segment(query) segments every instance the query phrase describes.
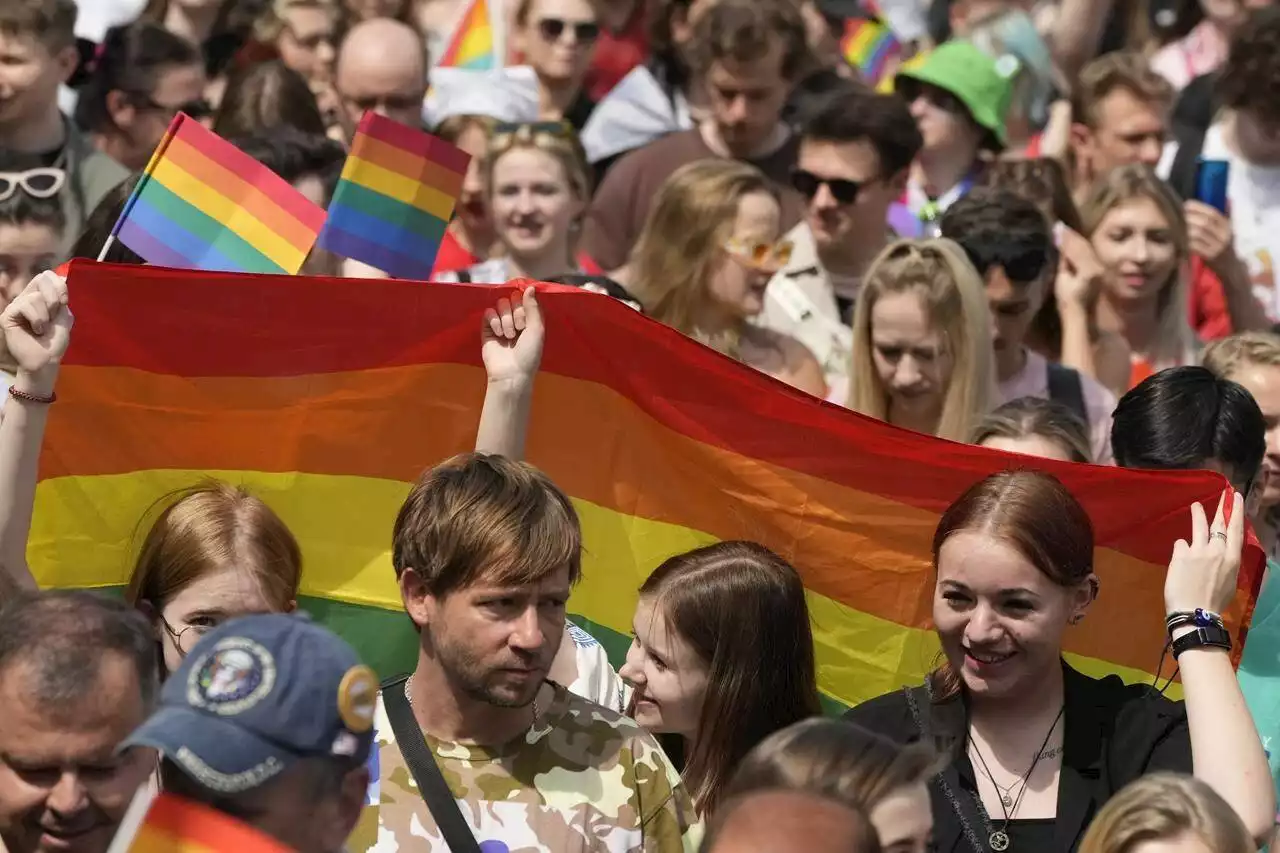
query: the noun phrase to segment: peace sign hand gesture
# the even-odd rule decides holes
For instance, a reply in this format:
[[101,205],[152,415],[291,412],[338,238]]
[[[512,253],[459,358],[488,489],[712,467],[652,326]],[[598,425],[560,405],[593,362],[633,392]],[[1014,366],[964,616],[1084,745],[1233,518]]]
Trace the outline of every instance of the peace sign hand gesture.
[[[1220,614],[1229,606],[1235,594],[1244,540],[1245,510],[1243,496],[1231,490],[1222,494],[1212,523],[1208,523],[1204,509],[1199,503],[1192,503],[1192,540],[1178,540],[1175,544],[1165,583],[1166,614],[1204,609]],[[1228,493],[1232,501],[1230,522],[1226,521],[1224,510]]]

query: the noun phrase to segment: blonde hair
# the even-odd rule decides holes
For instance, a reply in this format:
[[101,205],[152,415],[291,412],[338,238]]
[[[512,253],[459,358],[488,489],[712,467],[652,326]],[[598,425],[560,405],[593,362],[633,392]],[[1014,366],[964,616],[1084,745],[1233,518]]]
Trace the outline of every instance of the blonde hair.
[[1204,350],[1202,365],[1220,378],[1229,379],[1243,367],[1248,365],[1269,366],[1280,366],[1280,335],[1271,332],[1254,331],[1236,334],[1213,342]]
[[721,249],[732,234],[742,198],[762,192],[778,199],[777,190],[759,169],[742,162],[719,158],[696,161],[677,169],[661,186],[651,207],[643,229],[631,253],[629,268],[633,293],[639,298],[647,314],[663,323],[731,355],[736,355],[736,337],[732,340],[709,340],[696,326],[697,319],[710,298],[708,283],[721,259]]
[[1134,200],[1147,199],[1157,206],[1173,235],[1176,260],[1170,280],[1163,285],[1157,300],[1157,331],[1155,347],[1149,359],[1154,369],[1194,363],[1197,342],[1187,317],[1187,278],[1185,270],[1190,254],[1189,239],[1181,204],[1172,191],[1149,167],[1140,163],[1117,167],[1094,184],[1080,210],[1087,237],[1091,240],[1104,219],[1116,207]]
[[152,509],[159,513],[143,540],[125,594],[129,604],[146,603],[157,611],[185,588],[205,575],[232,567],[248,571],[255,577],[266,599],[283,613],[297,598],[302,566],[301,552],[295,538],[275,512],[243,488],[220,481],[210,480],[163,497]]
[[288,12],[295,9],[316,9],[329,13],[336,25],[340,10],[335,0],[273,0],[253,23],[253,37],[264,44],[271,44],[277,40],[285,26]]
[[946,766],[945,758],[923,743],[900,745],[876,733],[844,720],[815,718],[793,724],[772,734],[757,745],[740,763],[726,792],[726,797],[737,797],[756,790],[779,789],[812,793],[870,812],[884,799],[907,787],[925,784]]
[[886,247],[870,265],[858,299],[853,320],[853,351],[851,360],[849,408],[880,420],[888,420],[888,395],[874,365],[871,315],[877,301],[886,294],[918,293],[953,362],[935,435],[960,442],[967,440],[977,420],[988,412],[995,394],[995,379],[989,317],[983,281],[960,247],[947,238],[919,240],[899,240]]
[[497,123],[493,118],[484,115],[463,113],[448,116],[439,122],[433,130],[433,134],[443,140],[455,144],[467,130],[479,128],[487,137],[491,135]]
[[1189,833],[1196,835],[1213,853],[1255,853],[1258,847],[1234,809],[1206,783],[1194,777],[1168,773],[1153,773],[1142,777],[1126,786],[1108,801],[1090,824],[1080,847],[1080,853],[1130,853],[1144,842],[1171,839]]
[[[541,151],[556,159],[561,165],[572,190],[579,200],[585,203],[591,199],[591,181],[585,153],[577,135],[569,125],[556,123],[517,124],[512,130],[505,125],[496,124],[490,136],[487,152],[481,163],[482,173],[488,193],[492,193],[494,168],[498,160],[513,150],[530,149]],[[556,124],[557,130],[551,130],[552,124]]]

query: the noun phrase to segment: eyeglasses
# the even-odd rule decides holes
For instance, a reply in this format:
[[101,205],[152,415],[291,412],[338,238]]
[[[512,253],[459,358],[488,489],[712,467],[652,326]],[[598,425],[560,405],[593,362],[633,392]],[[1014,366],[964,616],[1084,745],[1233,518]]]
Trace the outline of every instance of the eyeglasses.
[[204,635],[213,629],[217,625],[187,625],[179,630],[174,629],[162,616],[160,621],[181,657],[185,657]]
[[792,257],[794,245],[791,241],[767,242],[730,239],[725,244],[724,248],[731,255],[750,268],[765,271],[775,271],[787,265]]
[[600,33],[600,28],[598,24],[591,22],[570,22],[560,18],[548,17],[538,20],[537,27],[540,35],[545,42],[554,43],[560,41],[566,31],[571,30],[574,36],[574,43],[585,45],[593,44],[598,38]]
[[861,190],[868,182],[858,182],[845,179],[827,178],[798,168],[791,171],[791,182],[796,191],[807,200],[812,201],[823,186],[827,187],[833,198],[841,205],[851,205],[856,202]]
[[962,116],[969,115],[969,110],[961,100],[950,92],[940,87],[927,83],[923,83],[912,78],[899,76],[896,81],[895,88],[896,92],[909,104],[922,97],[934,107],[952,114]]
[[19,172],[0,172],[0,202],[7,200],[15,194],[20,186],[27,195],[35,198],[49,198],[57,194],[64,185],[66,174],[64,170],[56,168],[37,168]]
[[174,115],[180,112],[195,120],[206,118],[213,114],[214,110],[209,101],[203,98],[198,98],[176,106],[169,106],[158,103],[147,94],[135,92],[130,95],[135,104],[141,107]]
[[336,43],[336,35],[331,31],[323,31],[301,35],[286,22],[283,28],[300,47],[309,51],[313,51],[319,48],[323,43],[333,47]]

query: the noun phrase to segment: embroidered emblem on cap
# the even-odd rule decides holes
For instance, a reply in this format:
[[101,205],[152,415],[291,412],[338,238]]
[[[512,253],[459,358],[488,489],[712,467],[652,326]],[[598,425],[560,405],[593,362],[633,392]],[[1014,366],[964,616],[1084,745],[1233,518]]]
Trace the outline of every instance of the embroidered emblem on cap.
[[273,657],[264,647],[249,639],[240,637],[229,637],[218,641],[192,669],[188,678],[187,697],[189,705],[225,716],[237,715],[253,707],[272,691],[276,677],[276,669]]
[[337,700],[339,714],[346,728],[354,733],[361,734],[369,730],[373,724],[378,688],[377,678],[373,670],[366,666],[361,665],[353,667],[346,672],[339,685]]

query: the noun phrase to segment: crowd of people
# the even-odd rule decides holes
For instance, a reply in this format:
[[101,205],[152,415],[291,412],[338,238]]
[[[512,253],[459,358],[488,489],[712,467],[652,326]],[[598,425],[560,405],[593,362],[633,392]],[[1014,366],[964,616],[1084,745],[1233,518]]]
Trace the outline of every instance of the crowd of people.
[[[163,791],[212,806],[298,851],[772,851],[1246,853],[1279,839],[1280,598],[1280,294],[1270,248],[1280,249],[1280,2],[1238,0],[82,0],[8,0],[0,6],[0,440],[0,850],[105,852],[136,799]],[[73,258],[145,263],[109,234],[175,114],[200,120],[323,207],[332,197],[356,125],[367,110],[440,136],[472,156],[429,286],[495,285],[479,338],[487,382],[474,450],[426,470],[388,526],[395,579],[420,640],[413,673],[373,673],[341,638],[298,610],[304,558],[294,534],[265,501],[229,482],[195,481],[144,519],[123,600],[82,591],[40,590],[26,560],[45,425],[73,328],[74,297],[59,266]],[[814,398],[919,434],[1006,451],[1008,470],[977,481],[943,511],[933,536],[932,622],[942,654],[926,681],[856,705],[842,719],[823,718],[803,569],[755,542],[723,541],[665,558],[638,588],[631,647],[619,661],[565,615],[583,567],[583,528],[567,494],[522,457],[547,326],[529,279],[593,290]],[[1183,694],[1082,673],[1063,659],[1064,633],[1083,624],[1107,580],[1094,573],[1094,525],[1074,495],[1030,458],[1158,470],[1212,469],[1230,484],[1217,506],[1190,506],[1188,539],[1170,543],[1163,602],[1131,602],[1164,613]],[[1243,650],[1222,621],[1236,591],[1249,525],[1270,558]],[[366,263],[313,249],[301,274],[385,278]],[[886,62],[865,62],[853,48],[871,31]],[[484,69],[455,60],[463,43],[490,51]]]

